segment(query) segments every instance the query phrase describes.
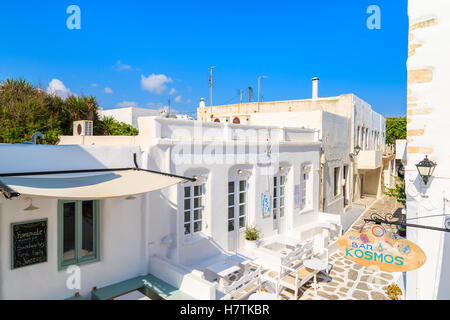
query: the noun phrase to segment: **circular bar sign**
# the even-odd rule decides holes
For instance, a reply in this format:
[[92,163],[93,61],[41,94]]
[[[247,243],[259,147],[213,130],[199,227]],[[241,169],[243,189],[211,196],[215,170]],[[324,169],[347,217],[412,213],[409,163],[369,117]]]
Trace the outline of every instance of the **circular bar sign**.
[[338,240],[338,246],[341,251],[346,257],[359,264],[365,266],[377,266],[380,270],[390,272],[403,272],[415,270],[423,266],[426,260],[426,256],[424,252],[420,247],[408,240],[397,235],[393,235],[387,232],[383,226],[376,225],[368,229],[361,232],[353,231],[346,234]]

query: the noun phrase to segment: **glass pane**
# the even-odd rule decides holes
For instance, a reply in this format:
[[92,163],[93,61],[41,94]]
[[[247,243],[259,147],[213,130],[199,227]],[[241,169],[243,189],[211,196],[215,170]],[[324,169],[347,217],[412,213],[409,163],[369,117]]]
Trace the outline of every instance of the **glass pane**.
[[234,220],[228,220],[228,229],[229,233],[230,231],[234,231]]
[[194,222],[194,232],[198,232],[202,230],[202,225],[201,221],[197,222]]
[[239,202],[240,204],[245,203],[246,193],[244,192],[242,193],[240,193],[239,196]]
[[277,193],[277,188],[274,188],[274,195],[272,196],[277,197],[278,196]]
[[194,213],[194,220],[201,220],[202,218],[202,210],[195,210]]
[[284,207],[284,197],[283,197],[281,198],[280,199],[280,207]]
[[202,198],[200,197],[196,198],[194,198],[194,208],[200,208],[202,204],[202,200],[201,202]]
[[190,211],[186,211],[184,214],[184,222],[190,222]]
[[70,259],[75,259],[75,210],[76,212],[75,206],[75,202],[70,203],[64,203],[63,208],[63,261],[72,260]]
[[190,234],[190,223],[184,225],[185,229],[185,230],[184,234],[186,235]]
[[246,181],[240,181],[240,191],[245,191],[246,187]]
[[240,219],[239,217],[239,226],[240,228],[244,228],[245,226],[245,217],[241,217]]
[[198,196],[201,195],[201,190],[202,186],[195,186],[194,189],[194,196]]
[[274,186],[277,186],[277,177],[274,177]]
[[285,178],[286,180],[285,176],[281,176],[280,179],[280,185],[284,185],[285,183]]
[[234,182],[229,182],[228,185],[228,193],[234,193]]
[[276,219],[277,217],[277,211],[279,210],[275,209],[273,211],[273,219]]
[[234,205],[234,194],[232,194],[228,196],[228,205],[231,206],[229,205]]
[[82,252],[82,257],[89,256],[94,254],[94,201],[83,201],[82,204],[82,248],[81,246]]
[[185,198],[189,198],[190,196],[190,187],[185,187],[184,190],[184,196]]
[[240,205],[239,208],[239,216],[244,216],[246,213],[246,205]]
[[275,197],[273,201],[273,206],[274,208],[278,208],[277,201],[277,200]]
[[228,210],[228,218],[230,219],[234,218],[234,207],[229,207]]
[[185,199],[184,202],[184,208],[185,210],[189,210],[190,208],[190,199],[188,198],[189,199]]
[[280,208],[280,217],[284,217],[284,213],[285,211],[284,207],[282,208]]
[[280,187],[280,196],[283,196],[285,193],[285,187]]

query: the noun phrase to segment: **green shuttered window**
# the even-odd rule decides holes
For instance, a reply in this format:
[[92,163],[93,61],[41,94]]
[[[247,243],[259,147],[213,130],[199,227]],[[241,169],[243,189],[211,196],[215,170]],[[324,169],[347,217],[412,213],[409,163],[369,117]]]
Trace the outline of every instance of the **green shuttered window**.
[[99,236],[99,201],[93,200],[86,201],[78,200],[58,200],[58,266],[59,270],[63,269],[71,265],[79,265],[94,262],[99,260],[100,245]]

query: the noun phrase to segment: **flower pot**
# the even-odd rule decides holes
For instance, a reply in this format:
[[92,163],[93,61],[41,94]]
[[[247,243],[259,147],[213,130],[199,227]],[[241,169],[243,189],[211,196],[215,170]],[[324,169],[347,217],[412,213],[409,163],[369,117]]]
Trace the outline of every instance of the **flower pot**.
[[245,239],[245,248],[248,249],[256,249],[257,247],[257,240],[249,240]]

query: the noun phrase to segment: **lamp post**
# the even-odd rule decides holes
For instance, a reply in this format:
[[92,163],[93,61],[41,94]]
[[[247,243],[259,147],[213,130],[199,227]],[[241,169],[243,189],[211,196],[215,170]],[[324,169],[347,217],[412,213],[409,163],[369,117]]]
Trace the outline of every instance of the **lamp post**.
[[355,156],[358,156],[359,152],[360,154],[361,148],[358,144],[356,147],[355,145],[354,152]]
[[425,158],[417,164],[416,164],[419,174],[421,177],[425,185],[427,185],[429,178],[433,175],[435,168],[437,165],[436,163],[428,159],[428,156],[425,156]]

